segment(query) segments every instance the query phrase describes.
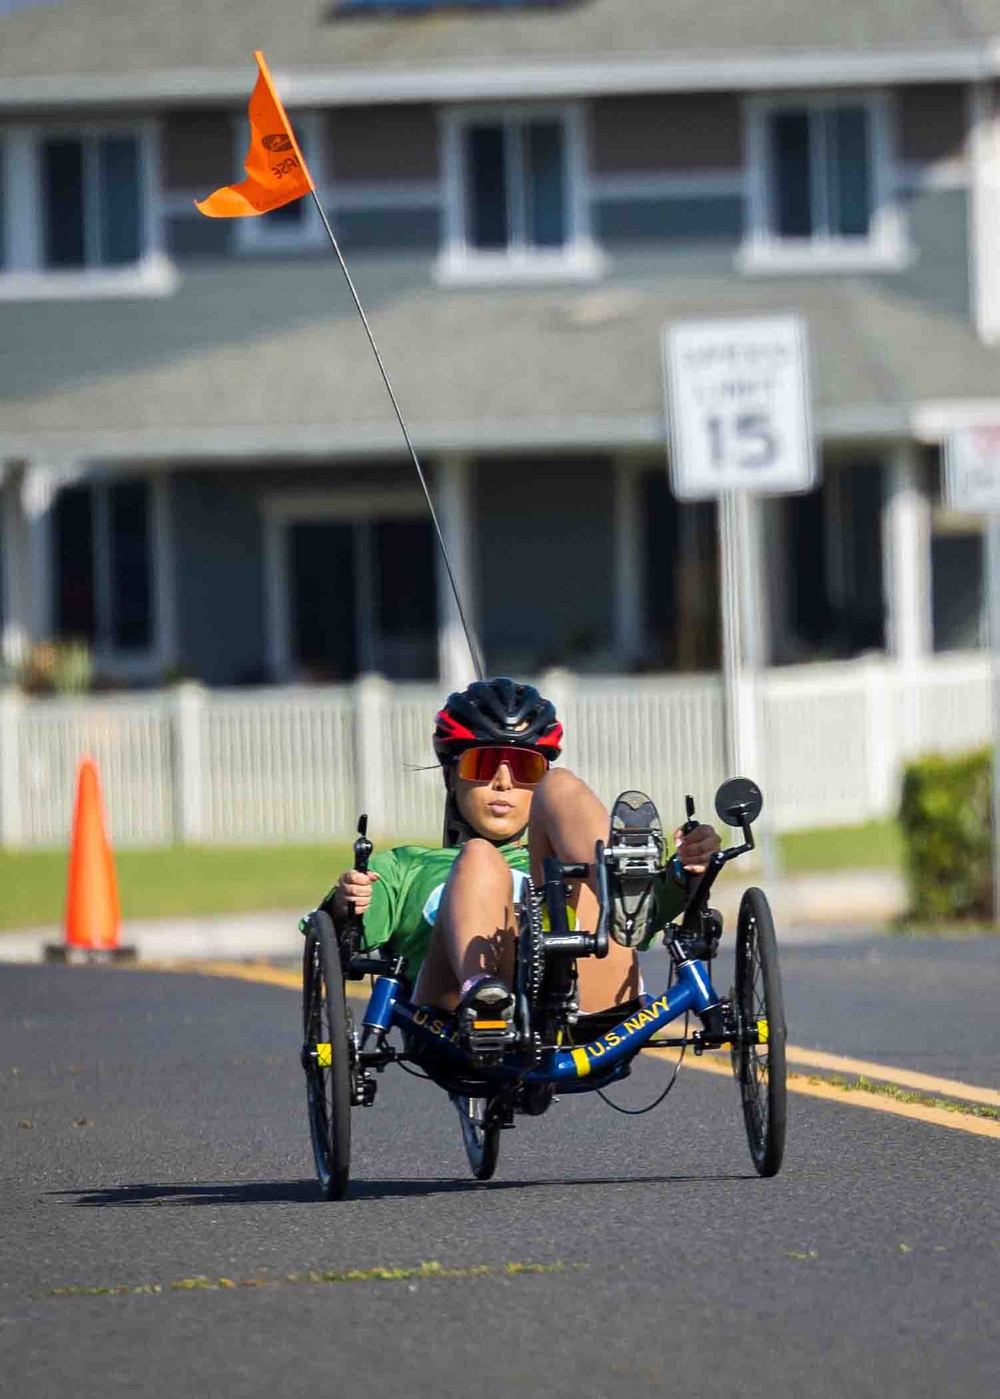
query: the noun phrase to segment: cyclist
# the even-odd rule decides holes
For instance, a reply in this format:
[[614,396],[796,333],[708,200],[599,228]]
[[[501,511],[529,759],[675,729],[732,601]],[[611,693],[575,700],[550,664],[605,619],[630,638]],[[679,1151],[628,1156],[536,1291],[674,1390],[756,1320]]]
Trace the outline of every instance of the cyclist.
[[[389,942],[393,951],[409,957],[416,1002],[458,1013],[460,1028],[478,1017],[510,1019],[518,901],[527,874],[540,887],[544,858],[553,854],[566,863],[589,863],[588,879],[569,881],[571,916],[578,927],[593,931],[599,918],[594,854],[596,841],[608,839],[611,816],[596,794],[573,772],[550,767],[560,754],[563,731],[553,704],[532,687],[503,678],[475,683],[450,696],[436,718],[433,748],[442,767],[446,791],[443,845],[440,849],[409,845],[374,855],[367,874],[351,869],[341,874],[325,904],[341,924],[352,908],[363,916],[368,951]],[[635,949],[642,946],[683,907],[685,881],[701,874],[721,841],[712,826],[699,825],[689,832],[675,831],[676,855],[657,876],[643,878],[642,887],[613,888],[608,957],[579,959],[578,990],[581,1016],[597,1016],[613,1007],[618,1019],[642,991]],[[651,801],[639,797],[642,823],[659,828],[659,818]]]

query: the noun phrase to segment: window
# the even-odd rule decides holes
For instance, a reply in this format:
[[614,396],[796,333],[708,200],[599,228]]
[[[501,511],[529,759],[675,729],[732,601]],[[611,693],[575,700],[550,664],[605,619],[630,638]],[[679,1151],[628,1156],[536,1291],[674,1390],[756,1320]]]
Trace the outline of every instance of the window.
[[438,672],[437,562],[433,529],[421,497],[407,488],[392,493],[343,491],[327,495],[275,496],[265,502],[267,581],[271,667],[276,678],[339,683],[372,670],[394,680],[435,679]]
[[819,265],[853,267],[900,262],[904,252],[898,212],[892,200],[888,170],[885,103],[878,96],[800,101],[756,100],[751,105],[748,119],[749,241],[745,259],[750,268],[812,270]]
[[47,268],[113,266],[137,262],[141,254],[142,236],[139,141],[133,135],[45,136],[39,144],[41,199],[42,266]]
[[[292,201],[259,217],[236,220],[239,246],[249,252],[301,250],[322,244],[325,235],[319,211],[310,195]],[[322,113],[315,111],[293,111],[289,115],[296,138],[320,197],[325,186],[325,162],[322,135]],[[241,170],[247,153],[248,132],[246,116],[243,112],[235,124],[236,169]]]
[[54,629],[61,638],[87,641],[99,653],[127,656],[150,652],[154,645],[152,505],[150,484],[143,479],[130,479],[106,483],[69,485],[57,494],[53,511]]
[[169,267],[161,253],[158,211],[154,204],[156,148],[153,129],[147,125],[134,129],[15,127],[0,131],[0,296],[78,294],[132,291],[166,292],[174,286]]
[[582,179],[586,168],[582,115],[577,108],[518,112],[489,111],[447,114],[444,127],[444,163],[448,185],[447,240],[439,268],[444,279],[504,279],[517,274],[595,276],[601,267],[590,237]]

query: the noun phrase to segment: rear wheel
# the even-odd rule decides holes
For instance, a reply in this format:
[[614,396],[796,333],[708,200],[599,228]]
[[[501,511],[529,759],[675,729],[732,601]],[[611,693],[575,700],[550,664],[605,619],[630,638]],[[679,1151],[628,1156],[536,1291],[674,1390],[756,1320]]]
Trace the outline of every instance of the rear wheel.
[[732,1051],[734,1068],[740,1086],[744,1118],[750,1150],[756,1170],[763,1176],[774,1176],[781,1167],[786,1131],[786,1030],[776,941],[770,905],[761,889],[751,888],[744,893],[738,916],[735,965],[735,986],[731,997],[739,1034]]
[[316,1171],[324,1196],[330,1200],[343,1198],[349,1182],[351,1119],[351,1081],[350,1062],[353,1046],[346,1006],[340,956],[332,921],[327,913],[319,910],[310,915],[303,960],[303,1065],[306,1075],[309,1124]]
[[463,1140],[472,1174],[477,1180],[484,1181],[491,1179],[498,1164],[501,1127],[499,1118],[495,1112],[492,1100],[451,1094],[451,1100],[459,1115]]

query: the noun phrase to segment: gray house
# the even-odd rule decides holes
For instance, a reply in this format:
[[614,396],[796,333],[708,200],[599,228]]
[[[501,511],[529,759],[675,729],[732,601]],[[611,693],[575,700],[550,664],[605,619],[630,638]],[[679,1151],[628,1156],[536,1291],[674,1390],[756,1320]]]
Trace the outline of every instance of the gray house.
[[952,426],[1000,421],[1000,179],[1000,0],[850,0],[831,8],[806,0],[526,0],[286,2],[5,4],[0,11],[0,622],[8,664],[51,636],[85,638],[104,677],[129,684],[189,675],[217,685],[297,678],[343,679],[372,669],[397,679],[463,675],[461,641],[414,474],[346,288],[309,200],[254,220],[208,221],[192,202],[241,175],[255,47],[264,50],[351,268],[423,464],[492,669],[695,670],[719,663],[715,507],[678,503],[669,494],[660,344],[663,325],[685,319],[797,310],[808,322],[823,484],[812,494],[761,505],[758,590],[768,600],[759,656],[774,663],[887,649],[903,661],[980,642],[981,521],[949,514],[940,501],[939,446]]

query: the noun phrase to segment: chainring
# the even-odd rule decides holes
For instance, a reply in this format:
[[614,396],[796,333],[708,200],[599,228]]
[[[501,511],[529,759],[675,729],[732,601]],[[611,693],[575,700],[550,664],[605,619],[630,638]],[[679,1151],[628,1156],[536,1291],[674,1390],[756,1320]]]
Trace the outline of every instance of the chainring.
[[536,1010],[540,999],[545,971],[545,955],[540,896],[528,883],[521,907],[521,926],[519,931],[518,970],[520,986],[527,998],[532,1012]]

